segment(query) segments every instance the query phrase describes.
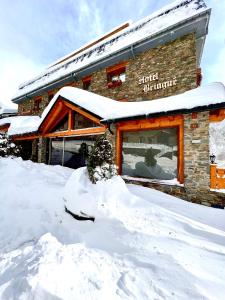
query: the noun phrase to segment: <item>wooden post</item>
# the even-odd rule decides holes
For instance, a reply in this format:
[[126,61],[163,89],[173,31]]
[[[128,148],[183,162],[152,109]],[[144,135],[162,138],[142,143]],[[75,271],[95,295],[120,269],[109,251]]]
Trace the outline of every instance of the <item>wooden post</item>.
[[210,188],[212,189],[216,189],[217,187],[217,173],[216,169],[217,165],[215,164],[211,164],[210,167]]

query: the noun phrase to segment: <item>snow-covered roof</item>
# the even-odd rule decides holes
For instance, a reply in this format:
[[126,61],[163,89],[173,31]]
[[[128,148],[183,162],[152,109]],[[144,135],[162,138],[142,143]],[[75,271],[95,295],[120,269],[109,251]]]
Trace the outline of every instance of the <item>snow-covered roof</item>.
[[43,122],[45,118],[57,100],[59,96],[63,97],[78,106],[98,116],[103,120],[113,120],[132,117],[153,115],[159,113],[167,113],[180,110],[190,110],[197,108],[224,103],[225,107],[225,87],[222,83],[216,82],[217,83],[212,83],[205,86],[196,88],[181,94],[177,95],[154,100],[141,101],[135,102],[121,102],[98,95],[84,90],[72,87],[64,87],[58,91],[58,92],[50,102],[44,111],[41,117],[41,122]]
[[207,10],[204,0],[178,0],[168,5],[145,18],[133,24],[85,50],[65,60],[58,64],[46,69],[43,73],[29,81],[26,82],[19,86],[17,93],[13,98],[15,100],[22,96],[47,85],[57,80],[84,68],[91,64],[110,56],[126,48],[149,38],[165,30],[170,30],[171,35],[173,27],[180,23],[192,18]]
[[14,106],[16,105],[11,104],[13,105],[9,105],[4,103],[4,104],[0,102],[0,115],[4,114],[17,113],[18,109],[18,108]]
[[219,104],[225,107],[225,87],[222,83],[216,82],[186,92],[178,95],[152,100],[133,102],[121,102],[108,98],[80,89],[72,87],[64,87],[58,91],[43,112],[41,118],[37,116],[21,116],[5,118],[0,121],[0,126],[11,124],[8,131],[9,135],[16,135],[37,132],[39,128],[59,98],[62,97],[77,106],[99,117],[102,122],[107,121],[111,122],[134,117],[138,118],[149,117],[159,114],[168,114],[175,112],[184,113],[195,109],[206,110],[215,108],[215,106]]
[[30,133],[37,132],[41,119],[37,116],[14,116],[16,117],[11,117],[5,118],[0,120],[0,127],[5,125],[10,124],[8,131],[8,134],[11,135],[15,135],[26,134]]

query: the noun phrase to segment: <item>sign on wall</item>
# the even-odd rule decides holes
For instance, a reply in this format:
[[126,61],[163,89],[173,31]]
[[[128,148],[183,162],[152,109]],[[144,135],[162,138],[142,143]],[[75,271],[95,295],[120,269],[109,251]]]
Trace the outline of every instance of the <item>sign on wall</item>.
[[161,82],[159,82],[159,76],[158,72],[157,72],[153,74],[149,74],[148,76],[143,76],[139,78],[139,85],[143,85],[143,91],[144,93],[148,93],[150,91],[164,89],[177,85],[177,80],[175,75],[173,78],[173,79]]

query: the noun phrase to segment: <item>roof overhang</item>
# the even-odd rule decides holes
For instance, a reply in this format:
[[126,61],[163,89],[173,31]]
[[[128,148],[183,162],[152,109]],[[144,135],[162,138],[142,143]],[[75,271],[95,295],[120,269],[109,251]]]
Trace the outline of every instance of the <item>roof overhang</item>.
[[104,124],[108,124],[117,123],[125,121],[139,120],[142,119],[150,119],[165,116],[171,116],[183,114],[189,114],[194,112],[198,113],[199,112],[216,110],[225,108],[225,102],[221,102],[223,103],[214,104],[199,106],[194,107],[189,109],[180,109],[167,111],[163,111],[155,113],[144,114],[140,115],[130,116],[118,118],[109,119],[101,120],[101,123]]
[[155,34],[140,41],[134,44],[125,47],[116,52],[115,52],[104,58],[94,62],[82,68],[72,72],[68,74],[31,91],[21,96],[12,99],[13,102],[18,104],[32,97],[38,96],[41,93],[54,89],[80,79],[94,72],[98,69],[105,68],[109,66],[124,60],[132,59],[137,55],[152,48],[171,42],[183,36],[193,33],[195,33],[196,40],[197,68],[200,64],[206,36],[208,32],[208,27],[211,10],[212,9],[208,9],[202,12],[201,12],[193,17],[187,19],[160,31]]
[[60,96],[59,95],[51,108],[42,120],[39,126],[38,131],[40,134],[45,134],[47,133],[58,123],[68,114],[70,110],[74,111],[90,119],[101,126],[104,126],[100,124],[101,117],[76,104],[68,99],[64,97]]

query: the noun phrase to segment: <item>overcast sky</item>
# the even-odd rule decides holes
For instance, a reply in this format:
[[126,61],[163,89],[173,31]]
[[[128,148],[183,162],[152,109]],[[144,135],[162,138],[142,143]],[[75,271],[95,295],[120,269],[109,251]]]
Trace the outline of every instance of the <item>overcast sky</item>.
[[[44,67],[50,64],[55,60],[71,52],[91,40],[96,38],[120,24],[128,20],[136,21],[167,4],[174,1],[168,0],[113,0],[113,1],[101,0],[0,0],[0,85],[1,89],[0,102],[9,102],[11,97],[15,94],[19,84],[26,80],[31,78],[43,70]],[[225,0],[205,0],[208,7],[212,7],[212,12],[209,29],[209,33],[206,42],[201,66],[203,71],[204,84],[214,81],[223,81],[225,84]]]

